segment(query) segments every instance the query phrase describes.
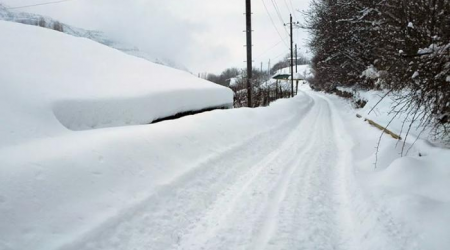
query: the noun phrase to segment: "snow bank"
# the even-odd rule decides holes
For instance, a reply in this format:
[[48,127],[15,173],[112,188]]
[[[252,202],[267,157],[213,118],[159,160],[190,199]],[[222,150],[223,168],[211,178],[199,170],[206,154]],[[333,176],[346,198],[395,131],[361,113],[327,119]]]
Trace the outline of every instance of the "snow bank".
[[[401,224],[403,231],[416,236],[421,245],[416,249],[448,249],[450,242],[448,235],[450,228],[450,162],[450,150],[434,146],[424,139],[416,140],[415,134],[419,131],[414,129],[411,136],[405,144],[404,157],[401,157],[403,141],[398,141],[386,134],[382,136],[381,145],[377,145],[381,135],[381,131],[371,126],[362,119],[356,118],[354,114],[358,113],[386,126],[392,118],[388,113],[392,101],[388,98],[379,104],[370,115],[367,114],[385,93],[372,91],[370,92],[358,92],[361,96],[369,101],[367,106],[362,110],[355,110],[343,100],[333,96],[334,102],[339,104],[342,115],[346,117],[347,129],[353,136],[355,145],[353,149],[355,167],[354,171],[358,180],[369,197],[375,201],[379,208],[372,208],[388,211],[390,216],[394,216]],[[397,133],[401,132],[402,118],[400,117],[392,121],[389,129]],[[422,137],[427,137],[425,132]]]
[[[208,161],[216,156],[225,155],[227,151],[261,136],[297,119],[306,110],[314,103],[300,94],[297,100],[281,100],[274,103],[269,108],[249,109],[218,110],[176,120],[144,126],[132,126],[75,132],[62,136],[31,141],[25,144],[0,149],[0,249],[32,249],[36,250],[69,249],[80,249],[79,245],[87,239],[101,238],[102,232],[110,229],[118,220],[127,218],[124,214],[131,213],[128,209],[142,203],[154,195],[164,195],[163,191],[183,179],[209,166]],[[104,249],[115,249],[113,245]]]
[[[419,136],[421,140],[433,141],[430,135],[431,131],[431,127],[425,128],[421,127],[419,121],[413,122],[410,128],[411,118],[406,117],[406,114],[400,114],[396,115],[395,112],[392,112],[393,108],[397,102],[396,99],[397,97],[392,94],[386,95],[387,91],[357,91],[356,94],[363,99],[368,100],[367,105],[359,112],[365,117],[371,119],[383,126],[388,126],[388,129],[404,138],[408,135],[407,141],[412,144]],[[380,101],[383,96],[384,100]]]
[[67,132],[67,128],[71,130],[82,130],[126,125],[147,124],[156,119],[174,115],[179,112],[192,111],[215,107],[231,107],[233,100],[232,91],[228,89],[197,78],[187,73],[162,66],[129,55],[83,38],[77,38],[51,30],[8,22],[0,21],[0,29],[2,36],[0,43],[0,64],[2,68],[0,72],[0,115],[6,121],[0,124],[1,146],[15,143],[32,138],[43,138]]
[[412,118],[408,117],[406,113],[395,113],[399,108],[394,106],[403,106],[398,104],[401,100],[401,96],[407,95],[404,93],[392,94],[385,90],[382,91],[374,90],[367,91],[363,90],[356,90],[350,87],[337,87],[338,90],[351,93],[354,95],[354,100],[362,99],[368,102],[363,108],[358,110],[358,113],[364,117],[372,120],[384,127],[386,127],[403,138],[406,138],[408,143],[413,144],[418,138],[432,144],[444,146],[432,136],[432,126],[425,127],[421,126],[420,121],[417,120],[411,123]]

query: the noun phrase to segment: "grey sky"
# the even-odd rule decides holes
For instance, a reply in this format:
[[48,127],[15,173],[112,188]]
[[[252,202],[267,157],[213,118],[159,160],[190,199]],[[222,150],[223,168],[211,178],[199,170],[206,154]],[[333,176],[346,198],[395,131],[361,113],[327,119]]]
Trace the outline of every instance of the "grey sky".
[[[101,30],[116,39],[136,46],[158,57],[163,57],[184,64],[194,73],[203,72],[219,73],[224,69],[230,67],[245,67],[245,35],[243,31],[245,27],[245,0],[74,0],[68,2],[23,9],[22,11],[37,13],[52,17],[66,23],[83,28]],[[281,40],[270,20],[263,5],[264,1],[279,31],[288,45],[288,36],[277,15],[272,1],[277,4],[284,22],[288,23],[289,15],[288,9],[306,10],[309,5],[309,0],[253,0],[253,49],[255,67],[259,67],[262,61],[266,69],[268,60],[272,58],[272,64],[280,59],[289,50],[284,43],[279,43],[276,47],[272,47]],[[294,41],[298,43],[302,53],[306,52],[307,31],[295,30]],[[11,7],[46,2],[51,0],[0,0]],[[299,22],[303,20],[301,13],[294,14]]]

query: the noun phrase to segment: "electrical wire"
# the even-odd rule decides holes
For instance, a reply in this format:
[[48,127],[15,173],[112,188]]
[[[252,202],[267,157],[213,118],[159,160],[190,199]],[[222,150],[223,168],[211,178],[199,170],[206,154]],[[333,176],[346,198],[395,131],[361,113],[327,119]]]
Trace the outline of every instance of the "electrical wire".
[[8,9],[18,9],[34,7],[39,6],[55,4],[71,1],[75,1],[73,0],[58,0],[60,1],[46,2],[36,4],[21,6],[11,7],[6,8]]
[[283,0],[287,9],[290,14],[292,14],[292,13],[291,9],[287,3],[287,1],[285,0]]
[[281,14],[277,3],[276,4],[276,0],[271,0],[271,2],[274,8],[281,23],[284,28],[285,32],[289,35],[289,33],[286,27]]
[[271,46],[271,47],[267,49],[263,52],[257,56],[256,55],[255,59],[259,58],[276,47],[282,43],[283,42],[285,41],[283,40],[288,37],[285,37],[284,39],[279,41],[275,44]]
[[297,11],[296,10],[293,5],[293,4],[292,0],[288,0],[290,1],[290,5],[293,11],[293,12],[295,19],[299,20],[298,19],[298,18],[296,14]]
[[275,59],[277,59],[282,56],[288,54],[289,52],[284,51],[284,52],[273,58],[271,59],[275,61]]
[[288,49],[289,47],[286,43],[285,38],[283,38],[283,37],[279,31],[271,15],[270,14],[270,13],[264,1],[265,0],[261,0],[265,8],[267,15],[268,13],[269,19],[270,19],[272,24],[280,38]]

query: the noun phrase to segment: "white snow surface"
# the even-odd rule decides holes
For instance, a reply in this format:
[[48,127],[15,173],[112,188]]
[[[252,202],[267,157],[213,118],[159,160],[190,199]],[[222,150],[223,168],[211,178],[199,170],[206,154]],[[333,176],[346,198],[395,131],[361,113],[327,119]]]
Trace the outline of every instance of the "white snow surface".
[[[396,116],[391,111],[397,97],[384,91],[360,91],[353,92],[369,102],[363,109],[350,112],[350,115],[357,113],[387,128],[402,137],[402,141],[397,141],[386,135],[380,138],[382,132],[372,133],[363,120],[358,123],[348,123],[356,139],[357,146],[354,150],[355,160],[355,169],[361,179],[361,183],[374,194],[374,199],[380,203],[384,203],[389,212],[396,216],[399,221],[409,226],[409,230],[416,233],[421,242],[419,249],[450,249],[449,225],[450,221],[450,162],[450,150],[430,136],[431,128],[419,127],[419,122],[412,123],[404,114]],[[351,88],[339,88],[343,90],[352,92]],[[372,147],[379,147],[377,155]]]
[[188,72],[190,70],[184,65],[167,58],[156,57],[150,53],[139,48],[128,44],[111,39],[108,35],[100,31],[94,30],[87,30],[65,24],[51,18],[33,13],[22,12],[15,10],[10,10],[0,2],[0,20],[15,22],[37,26],[42,21],[41,25],[52,30],[57,25],[61,26],[63,32],[70,35],[78,37],[83,37],[97,42],[112,48],[114,48],[130,55],[138,57],[163,65]]
[[[305,83],[296,98],[279,100],[267,108],[219,110],[145,126],[133,125],[81,131],[70,131],[59,124],[53,112],[60,102],[68,113],[80,104],[121,101],[113,108],[120,110],[125,106],[134,111],[137,106],[128,106],[127,102],[143,96],[155,86],[145,88],[134,80],[154,79],[150,72],[165,72],[178,83],[173,83],[165,77],[158,77],[173,93],[187,83],[190,89],[177,99],[185,105],[195,102],[185,96],[197,99],[204,104],[210,98],[229,100],[228,90],[205,82],[184,73],[136,59],[88,41],[41,29],[0,22],[1,39],[0,56],[0,63],[6,70],[0,72],[0,115],[4,118],[0,132],[0,250],[28,250],[219,249],[258,249],[429,250],[450,249],[450,211],[450,151],[421,142],[415,145],[408,156],[400,158],[395,140],[384,134],[379,153],[378,168],[374,168],[376,145],[381,132],[356,117],[350,105],[338,97],[312,92]],[[90,83],[94,71],[105,73]],[[119,80],[125,80],[127,88],[120,88]],[[95,63],[101,57],[104,69]],[[24,72],[14,72],[20,64]],[[85,59],[86,50],[93,53]],[[86,97],[86,88],[92,94]],[[125,77],[117,72],[127,72]]]
[[2,36],[0,43],[0,88],[0,113],[5,122],[0,123],[1,146],[20,142],[32,138],[44,138],[67,133],[67,129],[74,130],[81,130],[128,125],[147,124],[158,118],[162,118],[186,111],[192,111],[215,107],[228,107],[232,105],[233,94],[231,90],[193,76],[188,73],[149,62],[123,53],[87,39],[73,37],[56,31],[20,24],[0,21],[0,29]]
[[379,73],[377,69],[372,65],[371,65],[367,67],[367,69],[362,72],[361,76],[364,77],[368,78],[369,79],[375,79],[379,78]]

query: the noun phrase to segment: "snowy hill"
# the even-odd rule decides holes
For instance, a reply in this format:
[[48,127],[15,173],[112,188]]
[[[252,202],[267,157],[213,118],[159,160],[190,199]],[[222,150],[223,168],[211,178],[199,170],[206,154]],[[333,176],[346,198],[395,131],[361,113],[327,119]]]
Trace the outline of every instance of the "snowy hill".
[[188,68],[186,66],[166,58],[159,58],[154,56],[150,53],[141,50],[135,46],[130,45],[116,41],[110,38],[102,32],[82,29],[65,24],[51,18],[31,13],[11,11],[0,3],[0,20],[15,22],[58,30],[67,34],[77,37],[84,37],[110,47],[114,48],[130,55],[138,57],[163,65],[189,72]]

